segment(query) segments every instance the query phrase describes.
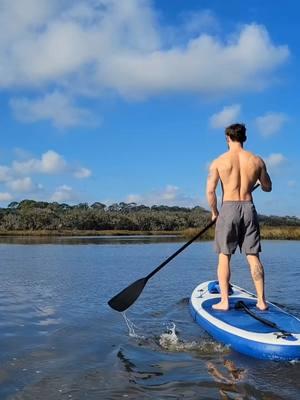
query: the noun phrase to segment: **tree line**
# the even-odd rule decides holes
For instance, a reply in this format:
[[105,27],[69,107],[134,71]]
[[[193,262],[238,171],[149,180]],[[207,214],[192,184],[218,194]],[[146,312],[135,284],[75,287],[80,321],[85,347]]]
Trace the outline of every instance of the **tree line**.
[[[90,205],[86,203],[82,203],[75,205],[69,205],[65,203],[49,202],[30,200],[25,199],[19,202],[12,202],[5,208],[0,208],[0,231],[24,231],[28,230],[32,231],[45,230],[53,231],[68,230],[92,230],[96,231],[111,230],[144,231],[180,231],[191,228],[201,228],[210,222],[210,212],[199,206],[190,208],[175,206],[155,205],[151,206],[139,205],[135,203],[127,203],[123,202],[110,205],[106,205],[100,202],[96,202]],[[283,217],[259,215],[260,224],[264,226],[300,226],[300,218],[288,216]]]

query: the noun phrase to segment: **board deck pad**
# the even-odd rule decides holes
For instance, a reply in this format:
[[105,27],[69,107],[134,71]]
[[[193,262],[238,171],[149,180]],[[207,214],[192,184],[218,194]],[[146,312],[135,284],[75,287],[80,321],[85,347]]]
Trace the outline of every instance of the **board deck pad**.
[[203,309],[213,316],[233,326],[253,332],[262,333],[275,332],[277,330],[264,324],[250,316],[242,309],[235,309],[235,304],[239,301],[243,301],[250,310],[258,316],[275,323],[281,328],[291,333],[296,333],[300,332],[300,321],[295,317],[293,317],[274,305],[270,303],[268,310],[264,311],[259,310],[256,306],[257,299],[246,299],[243,297],[237,297],[233,298],[229,298],[230,309],[226,311],[213,310],[212,305],[218,303],[220,299],[210,299],[203,302]]

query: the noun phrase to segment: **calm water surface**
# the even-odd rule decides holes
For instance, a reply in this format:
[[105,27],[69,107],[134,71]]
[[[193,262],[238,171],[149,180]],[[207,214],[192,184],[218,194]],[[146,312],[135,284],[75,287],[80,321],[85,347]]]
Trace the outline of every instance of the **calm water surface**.
[[[107,300],[134,280],[146,275],[183,244],[175,238],[164,239],[132,238],[65,238],[35,240],[4,238],[0,243],[0,399],[243,399],[300,399],[300,363],[260,361],[239,354],[213,341],[190,317],[188,309],[188,297],[198,283],[215,278],[216,258],[210,242],[198,242],[193,244],[167,266],[148,283],[141,296],[126,314],[134,326],[129,330],[122,315],[107,307]],[[300,317],[300,241],[265,241],[262,258],[265,265],[268,298]],[[238,254],[233,259],[232,282],[253,291],[249,271],[242,257]]]

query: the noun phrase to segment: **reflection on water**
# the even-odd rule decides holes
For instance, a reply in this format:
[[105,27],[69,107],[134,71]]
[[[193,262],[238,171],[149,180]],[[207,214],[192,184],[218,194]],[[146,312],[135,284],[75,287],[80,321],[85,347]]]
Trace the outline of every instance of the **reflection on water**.
[[[107,300],[129,283],[148,273],[182,245],[176,238],[154,242],[144,238],[127,242],[128,238],[95,238],[98,246],[88,238],[57,238],[59,242],[28,244],[1,242],[0,293],[0,398],[12,400],[103,399],[253,399],[270,400],[282,399],[297,400],[300,392],[300,363],[284,363],[256,360],[237,353],[211,339],[191,318],[188,309],[189,295],[198,283],[215,277],[216,257],[209,242],[197,242],[174,260],[148,283],[139,299],[126,313],[128,327],[121,315],[107,307]],[[265,242],[263,257],[266,270],[268,299],[284,305],[286,310],[300,316],[300,296],[297,277],[300,273],[300,251],[298,242]],[[233,260],[232,281],[252,291],[249,271],[243,259],[238,255]],[[64,246],[69,239],[85,243],[85,246]]]

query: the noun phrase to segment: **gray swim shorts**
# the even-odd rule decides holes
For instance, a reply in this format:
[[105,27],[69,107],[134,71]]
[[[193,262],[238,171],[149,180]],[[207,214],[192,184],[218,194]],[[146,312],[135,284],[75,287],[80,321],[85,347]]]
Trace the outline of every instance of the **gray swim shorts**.
[[256,254],[261,251],[259,225],[256,210],[252,201],[224,201],[221,208],[216,224],[215,235],[215,249],[217,253],[221,253],[229,255],[235,253],[237,246],[246,254]]

